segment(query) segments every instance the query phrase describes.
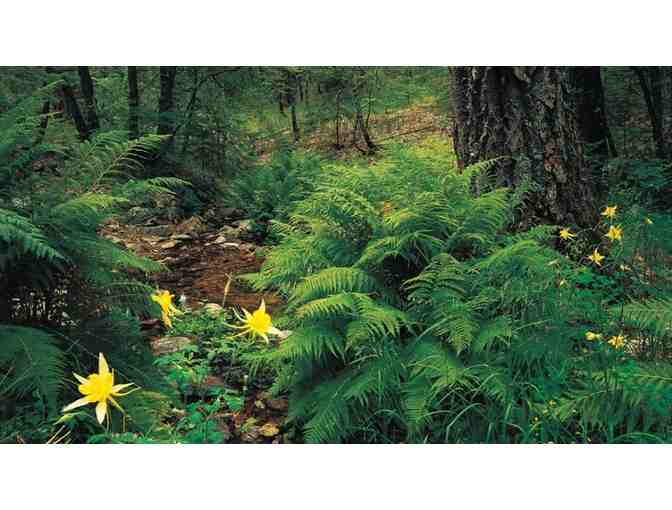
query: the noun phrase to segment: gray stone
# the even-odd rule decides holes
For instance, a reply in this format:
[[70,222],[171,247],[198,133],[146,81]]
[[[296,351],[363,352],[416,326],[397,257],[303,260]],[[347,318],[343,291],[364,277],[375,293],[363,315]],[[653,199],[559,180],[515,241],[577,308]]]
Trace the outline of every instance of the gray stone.
[[155,340],[150,344],[155,355],[160,355],[171,354],[180,351],[186,346],[195,344],[195,340],[189,337],[177,336],[173,337],[169,336],[167,337],[163,337]]
[[208,303],[203,307],[204,309],[208,314],[216,316],[222,313],[224,310],[222,306],[216,303]]

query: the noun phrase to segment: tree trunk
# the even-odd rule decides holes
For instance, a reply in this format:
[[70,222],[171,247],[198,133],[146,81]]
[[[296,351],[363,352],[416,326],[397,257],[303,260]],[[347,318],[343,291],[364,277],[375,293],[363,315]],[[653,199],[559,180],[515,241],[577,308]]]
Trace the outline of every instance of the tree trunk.
[[162,135],[173,135],[175,128],[174,101],[174,88],[177,69],[175,66],[162,66],[160,69],[160,91],[158,108],[159,116],[157,134]]
[[593,226],[597,219],[597,209],[593,198],[594,185],[587,170],[579,137],[569,69],[558,67],[457,67],[454,76],[456,121],[454,135],[454,141],[460,168],[482,161],[499,158],[492,170],[496,185],[514,188],[527,181],[534,186],[520,218],[523,225],[547,222],[565,225]]
[[139,116],[140,96],[139,98],[138,78],[137,67],[133,66],[129,66],[127,69],[128,83],[128,107],[129,109],[128,120],[129,140],[134,140],[140,138]]
[[300,138],[300,132],[297,119],[295,102],[292,102],[290,108],[292,127],[294,142],[298,142]]
[[639,81],[640,85],[646,104],[652,127],[653,138],[656,150],[656,156],[662,159],[666,158],[668,151],[664,135],[663,118],[662,91],[660,69],[656,67],[632,67]]
[[42,143],[46,134],[47,127],[48,127],[50,108],[50,102],[47,98],[43,104],[40,115],[40,123],[34,145],[38,145]]
[[72,87],[66,82],[61,87],[59,92],[63,100],[66,113],[73,121],[78,132],[81,140],[87,140],[89,136],[89,132],[87,128],[87,123],[82,115]]
[[377,150],[377,146],[373,142],[368,129],[368,120],[370,116],[371,97],[369,92],[369,109],[366,122],[364,121],[362,109],[362,90],[366,82],[366,72],[363,68],[359,68],[355,81],[354,92],[356,104],[356,111],[355,130],[359,130],[364,140],[369,154],[373,153]]
[[335,117],[336,137],[335,149],[340,150],[342,147],[340,139],[340,123],[341,111],[340,113],[341,105],[341,90],[336,95],[336,113]]
[[95,131],[99,129],[100,125],[96,109],[94,86],[88,66],[81,66],[76,69],[78,69],[81,90],[84,100],[86,116],[87,132],[87,138]]
[[608,127],[605,105],[604,93],[601,75],[601,69],[598,65],[591,67],[578,67],[572,68],[572,76],[576,94],[578,131],[581,141],[589,146],[591,155],[601,161],[616,156],[616,149]]

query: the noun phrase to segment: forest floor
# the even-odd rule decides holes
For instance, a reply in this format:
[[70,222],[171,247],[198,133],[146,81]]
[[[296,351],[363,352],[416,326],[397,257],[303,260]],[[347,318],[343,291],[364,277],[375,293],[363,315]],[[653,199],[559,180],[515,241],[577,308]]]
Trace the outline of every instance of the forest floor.
[[[142,225],[130,225],[117,222],[108,223],[101,233],[104,237],[136,253],[164,264],[168,269],[151,276],[152,282],[157,289],[168,290],[178,298],[186,295],[186,303],[182,306],[193,313],[203,308],[217,310],[221,306],[256,310],[263,298],[270,313],[277,311],[284,301],[273,293],[258,293],[240,284],[235,277],[239,275],[258,271],[263,261],[264,247],[255,244],[254,237],[249,231],[249,221],[236,218],[235,214],[216,227],[196,215],[177,224],[150,220]],[[271,397],[267,387],[255,387],[244,392],[243,408],[237,412],[225,412],[217,417],[218,428],[224,435],[227,443],[277,443],[288,442],[287,436],[280,433],[286,419],[288,404],[286,399]],[[180,349],[180,337],[171,337],[169,333],[162,332],[163,327],[157,319],[144,321],[146,336],[156,356],[170,354]],[[226,375],[227,367],[220,367],[221,373],[208,376],[203,384],[209,388],[230,388]]]

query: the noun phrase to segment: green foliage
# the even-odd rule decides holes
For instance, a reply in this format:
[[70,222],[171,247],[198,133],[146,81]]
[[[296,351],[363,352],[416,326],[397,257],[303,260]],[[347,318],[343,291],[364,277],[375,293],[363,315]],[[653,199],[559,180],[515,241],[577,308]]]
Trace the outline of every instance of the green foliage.
[[21,398],[36,391],[35,396],[43,402],[48,411],[55,412],[65,373],[66,360],[64,352],[58,342],[46,332],[36,329],[23,327],[2,325],[0,331],[0,398],[6,398],[10,396]]
[[288,144],[281,144],[274,153],[270,162],[239,173],[232,181],[225,195],[227,203],[246,211],[248,217],[252,218],[257,223],[263,235],[265,232],[265,226],[269,220],[278,219],[284,220],[291,205],[295,202],[305,197],[313,188],[313,183],[320,171],[321,166],[319,158],[311,155],[296,152]]
[[[75,394],[64,386],[69,367],[88,374],[99,352],[104,352],[121,373],[134,371],[132,380],[152,388],[147,351],[139,335],[139,322],[131,316],[146,314],[154,309],[148,297],[152,289],[142,281],[144,275],[162,269],[159,264],[126,251],[99,235],[105,221],[134,203],[140,197],[170,193],[172,188],[185,185],[183,181],[167,178],[138,181],[132,175],[142,173],[142,165],[164,140],[151,136],[128,142],[123,134],[114,132],[103,133],[89,141],[62,148],[68,159],[58,161],[59,172],[54,175],[31,173],[34,156],[23,158],[37,127],[37,116],[28,114],[46,97],[38,94],[26,107],[23,102],[0,117],[0,137],[5,145],[0,154],[0,165],[8,178],[2,181],[0,195],[0,316],[5,324],[0,331],[0,361],[3,397],[18,400],[20,407],[31,400],[42,403],[43,417],[56,415],[62,403]],[[9,119],[24,118],[23,123],[10,125]]]
[[[605,341],[625,329],[622,317],[631,318],[628,345],[634,345],[638,330],[656,334],[669,332],[667,301],[625,307],[625,316],[612,306],[615,300],[626,299],[625,291],[610,292],[619,276],[600,275],[558,253],[551,244],[558,227],[537,227],[528,232],[506,233],[524,193],[498,189],[475,197],[469,186],[489,164],[485,163],[460,173],[448,166],[429,163],[417,150],[397,148],[376,164],[367,167],[343,166],[325,174],[313,193],[294,207],[287,222],[273,225],[282,241],[268,256],[260,273],[246,277],[255,288],[276,288],[288,294],[293,334],[265,358],[278,365],[281,375],[276,391],[291,391],[290,417],[303,428],[307,442],[325,442],[385,440],[442,442],[637,441],[638,434],[653,434],[660,440],[668,440],[671,422],[665,410],[672,387],[665,367],[634,360]],[[586,331],[604,331],[604,342],[587,342]]]

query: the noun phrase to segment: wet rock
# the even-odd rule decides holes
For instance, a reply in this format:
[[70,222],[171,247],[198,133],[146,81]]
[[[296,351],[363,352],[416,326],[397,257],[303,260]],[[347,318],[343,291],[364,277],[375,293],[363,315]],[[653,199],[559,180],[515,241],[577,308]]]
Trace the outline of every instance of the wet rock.
[[172,234],[170,238],[174,240],[183,241],[190,241],[193,239],[191,235],[187,234]]
[[256,426],[249,426],[244,429],[241,433],[241,440],[245,443],[254,443],[258,441],[261,435],[260,427]]
[[206,312],[211,315],[216,316],[220,314],[224,311],[223,307],[218,304],[214,303],[208,303],[203,307]]
[[275,411],[282,412],[286,411],[289,406],[288,399],[279,398],[277,399],[270,399],[266,400],[266,405],[271,409]]
[[170,239],[172,240],[165,241],[159,244],[160,249],[169,249],[174,248],[180,244],[180,240]]
[[238,228],[233,227],[229,225],[225,225],[219,229],[218,234],[219,236],[223,236],[229,239],[234,239],[238,237],[239,233],[240,232]]
[[254,221],[250,219],[243,219],[245,220],[240,220],[234,223],[239,231],[240,232],[251,232],[253,231],[253,227]]
[[277,425],[271,422],[268,422],[259,428],[259,433],[265,437],[274,437],[276,436],[281,432]]
[[236,208],[228,207],[224,207],[215,212],[223,218],[228,219],[235,219],[240,218],[244,215],[244,211]]
[[165,237],[170,235],[172,230],[172,225],[157,225],[155,226],[143,226],[138,229],[142,235],[147,236],[152,236]]
[[130,209],[124,216],[125,223],[132,225],[139,225],[145,223],[154,216],[154,211],[150,209],[137,206]]
[[205,231],[206,227],[202,219],[198,216],[194,216],[182,222],[174,228],[177,234],[187,234],[192,237],[196,237]]
[[156,356],[175,353],[190,345],[195,344],[195,339],[189,337],[179,336],[170,336],[157,339],[151,342],[151,346],[154,353]]

